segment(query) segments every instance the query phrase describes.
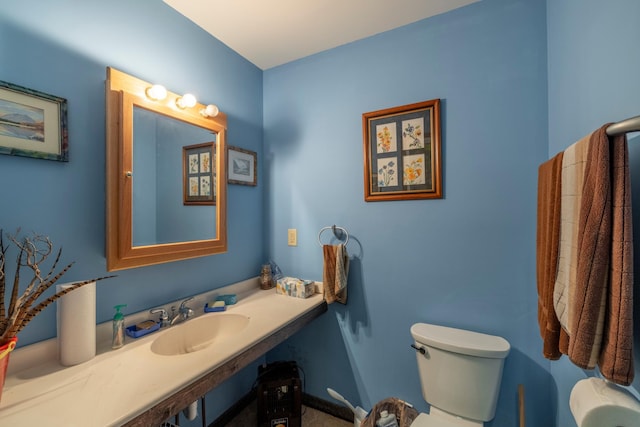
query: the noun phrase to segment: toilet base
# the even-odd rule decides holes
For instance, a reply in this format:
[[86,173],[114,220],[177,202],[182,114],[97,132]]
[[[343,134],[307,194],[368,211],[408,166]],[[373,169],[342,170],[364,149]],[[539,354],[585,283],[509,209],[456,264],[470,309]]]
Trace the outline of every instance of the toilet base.
[[484,427],[484,422],[458,417],[431,406],[430,413],[420,413],[416,419],[413,422],[410,427]]

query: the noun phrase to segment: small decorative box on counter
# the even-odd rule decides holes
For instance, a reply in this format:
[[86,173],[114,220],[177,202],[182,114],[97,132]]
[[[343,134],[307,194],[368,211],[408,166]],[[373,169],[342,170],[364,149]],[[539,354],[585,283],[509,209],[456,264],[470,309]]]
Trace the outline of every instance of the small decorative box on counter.
[[315,290],[314,281],[301,279],[290,277],[284,277],[277,280],[276,289],[277,293],[299,298],[307,298],[313,295]]

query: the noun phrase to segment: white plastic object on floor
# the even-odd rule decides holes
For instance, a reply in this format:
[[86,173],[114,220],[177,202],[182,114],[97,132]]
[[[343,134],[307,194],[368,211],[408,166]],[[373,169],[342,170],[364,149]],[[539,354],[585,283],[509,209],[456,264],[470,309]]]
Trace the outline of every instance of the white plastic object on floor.
[[328,392],[330,396],[346,405],[354,414],[354,427],[360,427],[362,422],[369,412],[360,407],[355,407],[347,400],[340,394],[331,388],[327,388],[327,392]]

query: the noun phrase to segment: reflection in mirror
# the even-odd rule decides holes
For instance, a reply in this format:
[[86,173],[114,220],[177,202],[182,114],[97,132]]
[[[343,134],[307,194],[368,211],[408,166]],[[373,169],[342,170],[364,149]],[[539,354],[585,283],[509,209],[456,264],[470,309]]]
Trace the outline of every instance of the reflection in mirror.
[[[133,192],[135,196],[132,201],[133,222],[132,226],[133,246],[139,246],[197,240],[212,239],[216,238],[215,221],[215,206],[211,204],[207,205],[187,205],[183,203],[183,147],[209,142],[215,142],[216,135],[205,129],[135,106],[133,112],[133,169],[136,173],[133,177]],[[200,191],[199,182],[195,192]],[[200,171],[200,164],[195,165]],[[212,172],[215,178],[215,167]]]
[[[107,67],[107,177],[107,219],[106,242],[107,270],[111,271],[215,254],[225,252],[227,248],[226,231],[226,179],[216,179],[226,176],[226,115],[221,112],[212,117],[202,113],[207,107],[198,103],[193,107],[179,108],[175,101],[181,96],[168,91],[165,99],[152,99],[145,94],[152,84]],[[203,159],[193,174],[186,168],[189,150],[195,148],[198,159]]]

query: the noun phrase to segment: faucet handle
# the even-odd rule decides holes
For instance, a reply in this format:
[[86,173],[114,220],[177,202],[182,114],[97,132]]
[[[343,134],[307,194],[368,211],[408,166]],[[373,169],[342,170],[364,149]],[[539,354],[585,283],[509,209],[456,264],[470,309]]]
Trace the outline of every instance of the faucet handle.
[[160,318],[161,326],[163,327],[167,326],[168,320],[169,320],[167,312],[164,308],[156,308],[158,309],[154,309],[150,310],[150,313],[153,314],[159,313],[160,314]]
[[180,305],[180,310],[187,308],[185,304],[189,301],[193,300],[195,298],[192,296],[182,301]]

